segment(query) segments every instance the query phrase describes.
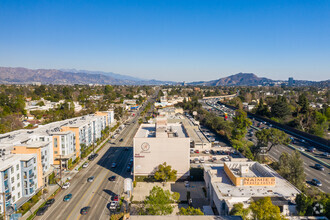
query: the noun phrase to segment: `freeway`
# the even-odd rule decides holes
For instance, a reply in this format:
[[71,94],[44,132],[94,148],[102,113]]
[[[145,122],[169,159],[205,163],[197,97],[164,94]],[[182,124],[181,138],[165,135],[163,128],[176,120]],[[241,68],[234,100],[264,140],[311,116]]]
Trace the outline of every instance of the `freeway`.
[[[301,153],[301,158],[304,164],[304,169],[306,176],[306,183],[311,186],[311,179],[315,178],[322,182],[322,186],[317,188],[324,192],[330,193],[330,168],[324,167],[325,170],[323,171],[315,169],[315,164],[318,162],[308,157]],[[272,149],[269,154],[274,160],[278,160],[282,153],[285,152],[291,154],[294,150],[288,146],[277,146]],[[323,151],[317,149],[314,153],[308,152],[308,153],[317,158],[329,164],[329,158],[322,156]],[[295,144],[293,146],[300,149],[304,150],[309,148],[308,144],[300,141],[299,139],[295,139]],[[218,110],[213,110],[217,115],[222,116],[224,111],[229,112],[231,115],[234,111],[225,107],[221,108],[215,108]],[[268,129],[271,125],[260,124],[260,129]],[[255,143],[257,142],[255,135],[255,131],[253,135],[254,136],[247,138]],[[202,106],[207,109],[211,107],[206,104],[202,102]],[[257,122],[253,120],[254,125],[256,126]],[[231,118],[229,115],[228,119],[230,120]]]
[[[137,113],[135,117],[130,120],[130,124],[121,132],[115,141],[109,142],[98,152],[99,156],[94,161],[90,161],[89,166],[81,170],[71,181],[71,185],[68,189],[60,191],[55,198],[55,202],[47,211],[43,216],[39,216],[35,218],[39,220],[52,219],[56,220],[89,219],[109,219],[110,215],[112,214],[109,209],[109,205],[114,195],[119,195],[120,198],[123,194],[123,186],[125,178],[132,178],[131,173],[127,171],[127,167],[133,155],[133,151],[132,147],[133,143],[133,138],[139,126],[137,122],[139,116],[142,108],[136,112]],[[81,215],[80,213],[82,208],[87,206],[91,207],[87,215]],[[73,195],[71,200],[67,202],[63,201],[65,195],[69,194]],[[93,182],[88,182],[87,178],[92,176],[96,177]],[[109,178],[114,175],[117,177],[115,181],[110,181]],[[150,98],[147,102],[153,102],[155,98]],[[112,169],[112,163],[116,163],[116,167]]]

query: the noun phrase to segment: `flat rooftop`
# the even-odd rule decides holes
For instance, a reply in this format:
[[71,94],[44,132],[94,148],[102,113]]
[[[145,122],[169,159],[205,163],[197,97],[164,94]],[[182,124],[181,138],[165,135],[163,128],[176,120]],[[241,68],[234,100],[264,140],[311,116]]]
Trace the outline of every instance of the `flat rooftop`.
[[[225,163],[232,173],[233,174],[237,177],[273,177],[272,175],[265,167],[258,163],[253,161],[251,162],[225,162]],[[243,169],[243,173],[242,171]]]
[[23,161],[27,161],[31,159],[37,155],[35,154],[8,154],[10,155],[6,155],[5,160],[0,159],[0,171],[3,171],[9,168],[14,164],[12,163],[17,163],[18,160]]
[[176,123],[170,123],[165,126],[156,128],[156,124],[141,124],[135,136],[135,138],[154,138],[158,137],[177,138],[188,138],[188,134],[186,133],[185,129],[182,124]]
[[219,198],[225,198],[232,199],[236,197],[244,198],[257,197],[263,197],[267,196],[274,197],[291,197],[296,195],[300,193],[300,191],[290,183],[270,168],[268,166],[262,165],[271,175],[275,177],[275,182],[276,182],[275,186],[235,186],[231,181],[225,172],[224,165],[219,164],[215,165],[204,165],[205,172],[207,172],[211,177],[213,186]]

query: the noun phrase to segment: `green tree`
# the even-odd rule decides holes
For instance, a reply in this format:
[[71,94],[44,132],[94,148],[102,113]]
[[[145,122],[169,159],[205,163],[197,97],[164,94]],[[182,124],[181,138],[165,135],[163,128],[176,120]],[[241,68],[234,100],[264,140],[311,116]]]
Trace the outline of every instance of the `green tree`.
[[172,180],[172,181],[176,180],[177,176],[177,171],[173,169],[172,168],[171,166],[166,164],[166,162],[163,162],[165,163],[159,165],[157,170],[154,175],[155,180],[164,181]]
[[238,140],[242,140],[245,136],[247,132],[247,128],[252,124],[251,120],[247,118],[247,114],[245,111],[241,110],[236,110],[235,116],[233,119],[233,123],[232,138]]
[[300,189],[302,189],[303,188],[306,176],[304,172],[304,169],[303,160],[301,159],[300,152],[296,150],[290,157],[289,160],[290,173],[288,179],[290,182]]
[[186,208],[182,207],[179,212],[178,215],[204,215],[204,213],[199,209],[201,208],[196,208],[190,207]]
[[272,116],[279,118],[285,118],[287,116],[291,114],[291,112],[289,106],[285,97],[283,96],[278,96],[277,100],[276,101],[271,107],[271,112]]
[[290,140],[287,134],[284,132],[280,130],[273,128],[269,128],[271,129],[264,129],[256,132],[257,144],[257,153],[259,153],[262,148],[266,148],[266,152],[268,152],[274,147],[280,145],[288,145],[290,142]]
[[313,211],[311,210],[313,210],[312,206],[314,202],[313,198],[310,197],[303,193],[297,195],[295,200],[297,205],[297,207],[298,215],[303,216],[311,216]]
[[242,220],[246,220],[250,219],[248,217],[251,211],[249,208],[245,208],[243,207],[243,203],[237,203],[233,205],[233,209],[230,211],[230,215],[239,216],[240,216],[244,219]]
[[146,198],[144,202],[145,208],[145,214],[152,215],[168,215],[172,213],[173,211],[173,207],[171,204],[179,199],[180,195],[177,193],[172,193],[168,190],[164,191],[161,187],[157,186],[154,186],[147,197]]
[[276,220],[285,219],[281,214],[280,209],[279,207],[272,204],[270,197],[266,197],[254,202],[252,202],[250,206],[250,208],[252,212],[252,219],[259,220]]

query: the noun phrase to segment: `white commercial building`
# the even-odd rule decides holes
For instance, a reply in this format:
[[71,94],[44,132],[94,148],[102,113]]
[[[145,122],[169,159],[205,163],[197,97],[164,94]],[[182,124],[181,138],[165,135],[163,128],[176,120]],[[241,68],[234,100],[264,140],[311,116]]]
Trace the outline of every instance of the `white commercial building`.
[[179,123],[167,123],[166,118],[157,118],[156,123],[154,124],[142,124],[138,130],[133,140],[134,170],[134,176],[146,176],[153,175],[159,165],[165,162],[177,171],[177,177],[180,178],[189,176],[190,160],[190,139],[183,125]]
[[218,215],[228,215],[234,204],[238,203],[242,203],[245,208],[249,206],[250,203],[264,197],[270,197],[275,205],[279,205],[282,214],[287,215],[295,214],[295,206],[289,201],[294,201],[296,195],[300,193],[300,191],[273,170],[266,165],[262,165],[257,162],[225,162],[224,164],[212,165],[204,165],[204,178],[206,186],[207,196],[210,202],[210,206],[215,210],[216,210]]

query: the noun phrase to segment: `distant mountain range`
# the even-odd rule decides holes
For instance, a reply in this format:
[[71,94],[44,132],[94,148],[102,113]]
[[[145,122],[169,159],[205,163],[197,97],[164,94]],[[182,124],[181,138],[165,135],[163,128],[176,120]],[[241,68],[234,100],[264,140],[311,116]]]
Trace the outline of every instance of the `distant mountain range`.
[[[171,81],[148,80],[125,75],[118,74],[111,72],[94,71],[70,69],[29,69],[20,67],[16,68],[8,67],[0,67],[0,84],[25,84],[37,82],[44,84],[100,84],[123,85],[161,85],[170,84],[174,85],[180,83]],[[187,83],[187,85],[198,86],[196,85],[209,86],[247,86],[268,85],[272,85],[276,83],[287,83],[287,80],[274,80],[262,77],[259,77],[252,73],[240,73],[215,80],[193,82]],[[330,80],[315,82],[316,81],[296,80],[295,85],[312,85],[326,87],[330,87]]]
[[149,80],[141,79],[125,75],[117,74],[109,72],[109,73],[97,71],[92,71],[69,69],[58,70],[54,69],[29,69],[20,67],[16,68],[8,67],[0,67],[0,84],[23,84],[28,83],[39,82],[43,84],[100,84],[123,85],[153,85],[172,84],[176,84],[176,82],[167,81]]

